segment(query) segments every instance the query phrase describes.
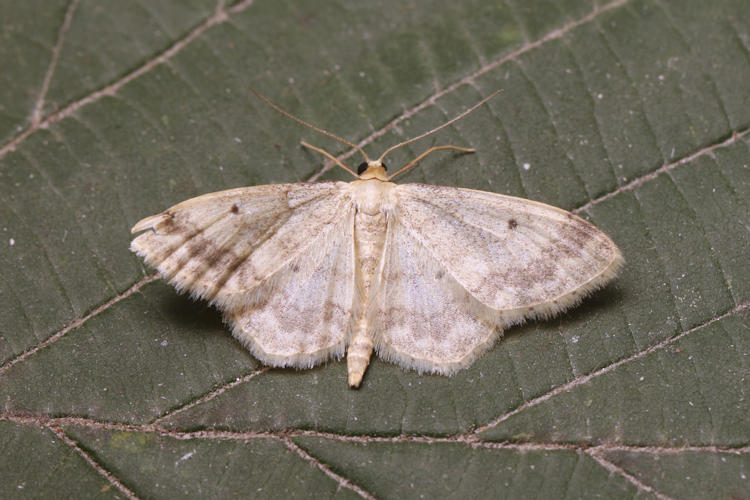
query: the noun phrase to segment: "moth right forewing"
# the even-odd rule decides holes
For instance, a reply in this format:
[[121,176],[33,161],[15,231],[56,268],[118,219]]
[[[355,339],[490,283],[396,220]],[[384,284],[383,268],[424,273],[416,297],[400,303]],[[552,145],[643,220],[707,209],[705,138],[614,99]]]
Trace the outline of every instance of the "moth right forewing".
[[620,252],[608,236],[589,223],[563,210],[529,200],[459,188],[413,184],[398,185],[399,213],[402,224],[474,297],[487,306],[519,316],[552,314],[573,303],[614,276],[622,261]]

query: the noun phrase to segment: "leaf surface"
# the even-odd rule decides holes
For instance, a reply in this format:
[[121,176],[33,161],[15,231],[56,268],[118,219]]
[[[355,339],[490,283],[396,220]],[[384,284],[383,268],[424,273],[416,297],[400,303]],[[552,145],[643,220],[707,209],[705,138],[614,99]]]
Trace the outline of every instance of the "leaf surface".
[[[750,316],[750,12],[741,1],[615,0],[611,2],[330,2],[206,1],[105,4],[81,1],[23,4],[0,0],[0,263],[0,381],[3,496],[150,497],[284,496],[393,498],[466,496],[748,498]],[[231,337],[214,309],[174,292],[127,250],[134,222],[198,194],[247,185],[348,177],[298,145],[301,138],[329,150],[355,165],[361,161],[346,148],[273,112],[248,92],[248,83],[299,117],[363,145],[371,155],[444,122],[500,87],[504,93],[434,138],[434,143],[474,147],[475,155],[433,155],[399,181],[445,184],[526,197],[572,210],[606,231],[622,249],[627,264],[618,280],[562,316],[509,329],[504,340],[470,367],[451,378],[416,374],[375,359],[359,391],[348,390],[343,361],[303,371],[264,368]],[[432,145],[429,139],[394,152],[386,162],[394,169]]]

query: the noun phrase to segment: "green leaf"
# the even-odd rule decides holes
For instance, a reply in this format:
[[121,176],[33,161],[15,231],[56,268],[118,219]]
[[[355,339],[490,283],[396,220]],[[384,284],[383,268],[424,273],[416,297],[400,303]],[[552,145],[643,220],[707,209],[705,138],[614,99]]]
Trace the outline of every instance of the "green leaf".
[[[304,2],[167,0],[145,3],[0,1],[0,303],[1,497],[394,497],[594,497],[750,498],[750,385],[750,12],[742,1],[655,0],[490,2]],[[610,234],[624,252],[627,264],[618,280],[563,316],[509,329],[504,339],[469,368],[450,378],[417,374],[374,359],[358,392],[347,389],[344,361],[303,371],[267,369],[234,341],[214,309],[179,294],[156,278],[128,249],[133,223],[192,196],[237,186],[347,177],[298,145],[302,138],[358,163],[344,147],[273,112],[246,90],[249,84],[300,117],[377,152],[446,121],[501,87],[505,92],[433,139],[477,149],[474,155],[433,155],[401,180],[460,186],[526,197],[573,210]],[[393,153],[388,164],[401,165],[430,145],[428,140]]]
[[107,478],[99,474],[75,450],[75,443],[69,440],[56,439],[53,431],[33,425],[24,425],[20,423],[0,422],[0,432],[2,436],[3,480],[0,484],[0,490],[3,498],[41,497],[52,498],[119,498],[120,493]]

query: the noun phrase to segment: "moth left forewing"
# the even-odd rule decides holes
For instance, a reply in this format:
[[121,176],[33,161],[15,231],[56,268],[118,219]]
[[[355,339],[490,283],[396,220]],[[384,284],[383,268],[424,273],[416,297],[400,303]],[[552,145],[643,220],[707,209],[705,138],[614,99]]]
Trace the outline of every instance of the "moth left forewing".
[[308,367],[330,357],[340,356],[344,352],[354,293],[353,206],[348,183],[285,184],[248,187],[204,195],[178,204],[164,212],[144,219],[134,226],[133,232],[146,231],[133,240],[131,247],[176,287],[196,297],[209,299],[222,310],[236,337],[266,364],[277,366]]
[[208,299],[220,307],[231,307],[244,301],[243,294],[251,292],[284,265],[306,250],[313,240],[329,225],[335,222],[346,205],[352,203],[345,183],[324,183],[312,184],[298,183],[247,187],[199,196],[174,206],[162,213],[142,220],[134,226],[133,232],[145,231],[131,242],[131,248],[155,268],[179,290],[187,291],[195,297]]
[[406,230],[477,300],[490,308],[504,312],[504,317],[511,322],[534,316],[548,316],[576,303],[593,290],[602,286],[614,277],[622,262],[621,254],[610,238],[591,224],[568,212],[545,204],[519,198],[460,188],[414,184],[404,184],[397,187],[398,206],[397,215]]

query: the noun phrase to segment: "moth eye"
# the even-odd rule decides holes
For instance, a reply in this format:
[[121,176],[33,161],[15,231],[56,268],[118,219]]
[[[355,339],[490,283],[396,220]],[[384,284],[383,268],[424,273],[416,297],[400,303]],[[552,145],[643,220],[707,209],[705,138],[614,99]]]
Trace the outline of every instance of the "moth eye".
[[357,172],[359,176],[360,175],[368,168],[368,165],[365,161],[358,166]]
[[381,163],[381,165],[386,172],[388,170],[386,165],[385,163]]

